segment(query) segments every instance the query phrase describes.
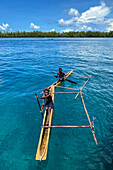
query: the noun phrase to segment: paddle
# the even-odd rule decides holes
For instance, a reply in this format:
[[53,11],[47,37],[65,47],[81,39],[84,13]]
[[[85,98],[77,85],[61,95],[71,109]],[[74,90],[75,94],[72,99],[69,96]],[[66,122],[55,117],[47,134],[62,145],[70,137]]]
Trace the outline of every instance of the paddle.
[[[39,101],[37,97],[37,101],[39,106],[40,112],[41,110],[41,106]],[[41,111],[41,113],[43,117],[43,113]],[[35,95],[36,96],[37,96],[36,92]]]
[[[79,84],[71,80],[65,79],[67,81],[75,84]],[[54,77],[58,78],[57,77],[59,76],[54,75]]]
[[76,84],[79,84],[71,80],[66,79],[66,81]]

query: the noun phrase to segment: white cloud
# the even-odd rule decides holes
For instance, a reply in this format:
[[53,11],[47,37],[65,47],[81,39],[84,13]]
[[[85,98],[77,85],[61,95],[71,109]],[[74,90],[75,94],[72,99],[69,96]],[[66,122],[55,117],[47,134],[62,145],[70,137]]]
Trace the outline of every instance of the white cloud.
[[68,15],[69,13],[69,15],[75,17],[73,16],[78,16],[79,14],[78,10],[77,10],[73,8],[72,7],[69,11]]
[[55,32],[55,29],[51,29],[53,30],[50,30],[50,32]]
[[85,25],[84,25],[79,29],[83,30],[88,31],[92,30],[92,28]]
[[85,23],[97,23],[95,24],[100,23],[100,21],[103,21],[105,16],[107,16],[110,12],[110,8],[109,7],[105,7],[107,6],[103,3],[99,6],[91,7],[90,9],[85,12],[84,11],[78,20],[78,22]]
[[9,28],[9,24],[5,23],[7,24],[2,23],[2,25],[0,25],[0,31],[11,31],[13,29]]
[[40,26],[38,26],[33,23],[31,23],[30,26],[31,29],[40,29]]
[[112,31],[113,31],[113,18],[111,18],[106,20],[105,21],[106,27],[106,31],[109,31],[107,32]]
[[77,23],[78,17],[73,17],[72,19],[68,20],[61,19],[57,22],[62,26],[75,26],[76,21]]
[[68,28],[66,29],[61,31],[62,33],[65,32],[63,33],[67,32],[70,32],[75,30]]
[[102,25],[105,31],[107,26],[107,30],[108,30],[112,29],[112,25],[113,19],[107,19],[106,16],[110,13],[111,9],[111,7],[107,7],[105,4],[105,3],[102,2],[99,6],[90,7],[88,10],[80,14],[79,14],[78,10],[77,10],[73,8],[70,9],[68,14],[71,16],[72,16],[72,18],[68,20],[64,20],[63,18],[59,20],[58,21],[59,25],[63,27],[64,26],[68,27],[71,26],[75,28],[76,28],[77,31],[79,27],[79,30],[92,30],[91,26],[92,26],[93,23],[93,30],[94,30],[98,27],[100,26],[101,27]]
[[60,19],[59,21],[58,19],[58,23],[61,25],[64,25],[64,19]]
[[109,32],[110,31],[113,31],[113,22],[109,23],[109,26],[105,29]]

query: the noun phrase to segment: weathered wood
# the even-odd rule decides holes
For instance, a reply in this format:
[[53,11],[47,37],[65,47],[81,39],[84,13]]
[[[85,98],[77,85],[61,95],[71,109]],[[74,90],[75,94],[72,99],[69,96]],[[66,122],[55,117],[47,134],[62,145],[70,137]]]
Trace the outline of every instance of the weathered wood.
[[[36,157],[35,159],[38,160],[46,160],[47,156],[48,146],[50,134],[51,128],[41,128],[41,131],[39,141],[37,150]],[[52,98],[53,104],[54,102],[54,95],[55,97],[54,92],[55,87],[61,83],[62,82],[57,82],[53,83],[51,86],[47,87],[51,90],[50,91]],[[46,111],[45,110],[42,126],[44,126],[48,121],[48,115]],[[53,113],[53,109],[51,109],[51,113],[49,122],[49,126],[51,126],[52,122]],[[71,74],[73,70],[72,70],[66,74],[66,78],[68,78],[70,74]]]
[[[58,94],[63,93],[63,94],[68,93],[79,93],[77,92],[53,92],[55,93],[54,94]],[[50,93],[51,94],[53,94],[54,93]]]
[[76,100],[80,92],[79,91],[75,97],[75,101]]
[[72,88],[60,86],[56,86],[60,88],[64,88],[74,90],[80,90],[78,89]]
[[[94,125],[93,127],[94,123],[94,119],[93,117],[93,122],[92,124],[86,108],[82,94],[83,93],[82,91],[85,86],[88,82],[91,77],[92,76],[87,76],[77,75],[75,76],[88,77],[87,81],[84,84],[80,89],[71,88],[67,87],[57,86],[62,83],[60,82],[56,82],[54,83],[50,86],[49,87],[53,102],[54,104],[54,99],[55,93],[57,94],[58,93],[58,94],[62,93],[66,94],[64,93],[77,93],[77,94],[75,98],[76,99],[80,93],[81,97],[82,103],[86,114],[89,122],[89,125],[87,126],[75,126],[69,125],[51,126],[52,122],[53,113],[53,109],[51,109],[51,114],[49,124],[48,126],[45,126],[48,120],[48,114],[47,114],[45,110],[45,112],[43,120],[42,128],[41,129],[41,133],[40,135],[38,147],[36,155],[36,160],[45,160],[47,156],[48,145],[49,141],[50,132],[51,128],[91,128],[91,130],[93,134],[94,139],[96,144],[98,145],[98,144],[94,131]],[[77,92],[59,92],[54,92],[55,87],[64,88],[66,89],[77,90]],[[66,78],[71,74],[73,70],[72,69],[69,73],[68,71]]]
[[72,74],[72,76],[77,76],[84,77],[88,78],[90,76],[78,75]]
[[87,111],[84,101],[83,97],[81,92],[80,92],[83,105],[84,109],[88,119],[89,123],[90,124],[93,135],[96,145],[98,145],[98,143],[93,129],[90,118]]
[[90,75],[89,78],[84,84],[81,88],[82,91],[83,89],[88,82],[91,77]]
[[42,128],[91,128],[91,126],[90,125],[86,126],[74,126],[68,125],[64,125],[62,126],[42,126]]

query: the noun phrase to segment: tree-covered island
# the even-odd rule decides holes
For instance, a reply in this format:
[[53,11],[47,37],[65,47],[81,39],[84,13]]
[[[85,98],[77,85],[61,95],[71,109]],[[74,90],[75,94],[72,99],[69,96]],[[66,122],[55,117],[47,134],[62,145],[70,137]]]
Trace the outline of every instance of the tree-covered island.
[[113,37],[113,31],[107,32],[91,31],[83,32],[85,31],[77,32],[72,31],[70,32],[63,32],[63,33],[52,31],[54,32],[44,32],[38,31],[28,32],[22,31],[24,32],[15,31],[17,32],[0,32],[0,38],[7,38],[22,37],[74,37],[72,38],[77,37]]

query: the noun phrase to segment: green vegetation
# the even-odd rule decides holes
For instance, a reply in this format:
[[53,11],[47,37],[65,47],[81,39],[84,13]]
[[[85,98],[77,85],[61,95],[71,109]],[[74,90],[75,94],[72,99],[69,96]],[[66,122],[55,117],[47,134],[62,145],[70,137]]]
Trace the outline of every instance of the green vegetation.
[[23,32],[16,31],[18,32],[3,32],[5,33],[0,32],[0,38],[16,37],[113,37],[113,31],[107,32],[101,32],[97,31],[93,32],[92,31],[84,32],[85,31],[79,32],[64,32],[66,33],[62,32],[64,33],[56,32],[43,32],[39,31],[27,32],[23,31]]

